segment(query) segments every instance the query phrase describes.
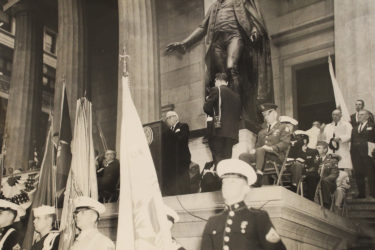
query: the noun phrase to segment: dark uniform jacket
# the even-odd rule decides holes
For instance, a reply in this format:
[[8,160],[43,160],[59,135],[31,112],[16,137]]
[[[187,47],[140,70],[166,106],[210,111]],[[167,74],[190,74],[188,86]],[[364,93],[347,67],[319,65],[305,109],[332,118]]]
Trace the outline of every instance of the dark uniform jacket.
[[[332,163],[332,159],[330,154],[328,155],[327,155],[323,161],[320,161],[318,172],[318,173],[322,178],[322,180],[328,181],[335,185],[336,187],[336,179],[337,179],[339,175],[339,171],[337,163]],[[318,157],[318,161],[319,163],[319,159]]]
[[[109,192],[114,192],[116,189],[119,180],[120,168],[119,162],[116,158],[114,160],[107,165],[108,166],[104,166],[102,171],[98,172],[98,187],[100,192],[104,191]],[[105,165],[105,161],[102,163]]]
[[[226,86],[220,86],[221,96],[221,121],[222,125],[221,128],[210,128],[213,136],[230,138],[237,142],[238,142],[239,124],[241,112],[241,101],[239,95]],[[210,91],[209,95],[205,103],[203,108],[206,114],[213,117],[214,115],[214,108],[215,110],[215,115],[218,115],[218,110],[219,92],[217,87],[212,87]]]
[[267,212],[259,209],[248,209],[244,202],[241,202],[228,207],[225,211],[218,215],[212,216],[208,221],[204,230],[201,249],[204,250],[234,250],[277,249],[286,249],[280,238],[280,237],[274,228]]
[[360,155],[361,156],[366,157],[368,154],[368,142],[375,142],[375,124],[369,121],[368,121],[360,133],[358,131],[359,125],[355,126],[352,131],[351,140],[351,153],[355,153]]
[[261,130],[258,134],[258,136],[256,144],[256,149],[265,145],[270,146],[273,148],[273,152],[278,156],[281,161],[283,161],[286,155],[285,155],[290,143],[290,138],[291,136],[289,128],[284,124],[278,122],[271,128],[269,132],[267,127]]
[[48,241],[47,245],[50,246],[49,250],[58,250],[60,236],[57,231],[55,231],[48,234],[41,238],[38,242],[34,243],[31,249],[32,250],[44,250],[43,248],[46,240]]
[[175,126],[172,132],[173,132],[175,145],[176,158],[177,172],[181,173],[186,171],[189,170],[189,166],[191,161],[191,154],[188,146],[189,134],[189,128],[188,124],[184,123],[178,122]]
[[[19,237],[18,232],[11,227],[12,226],[7,226],[7,227],[0,229],[1,234],[0,235],[0,241],[2,241],[4,240],[2,247],[0,245],[0,250],[5,250],[20,249],[20,241]],[[6,235],[8,231],[9,230],[15,230],[9,234],[6,238],[4,238]]]

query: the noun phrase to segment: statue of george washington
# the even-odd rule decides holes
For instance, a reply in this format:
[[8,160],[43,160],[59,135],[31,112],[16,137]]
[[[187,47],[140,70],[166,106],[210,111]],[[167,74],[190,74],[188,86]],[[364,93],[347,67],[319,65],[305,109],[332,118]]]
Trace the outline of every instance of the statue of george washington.
[[218,0],[212,4],[203,21],[187,38],[182,41],[169,44],[166,48],[166,55],[176,51],[183,53],[199,41],[206,35],[206,47],[207,51],[205,59],[206,63],[206,94],[210,88],[214,86],[214,77],[216,73],[227,73],[230,80],[229,84],[233,90],[240,94],[242,102],[243,110],[242,118],[244,119],[247,128],[256,132],[260,120],[257,110],[257,105],[266,102],[273,102],[273,86],[271,62],[270,49],[270,44],[263,18],[260,12],[257,0]]

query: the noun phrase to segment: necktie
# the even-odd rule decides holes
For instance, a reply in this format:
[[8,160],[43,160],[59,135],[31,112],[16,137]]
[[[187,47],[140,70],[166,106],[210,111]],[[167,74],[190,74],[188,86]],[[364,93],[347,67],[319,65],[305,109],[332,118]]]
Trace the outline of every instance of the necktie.
[[269,123],[268,127],[267,132],[270,132],[271,126]]
[[362,130],[362,128],[363,124],[361,122],[360,125],[358,129],[359,134]]

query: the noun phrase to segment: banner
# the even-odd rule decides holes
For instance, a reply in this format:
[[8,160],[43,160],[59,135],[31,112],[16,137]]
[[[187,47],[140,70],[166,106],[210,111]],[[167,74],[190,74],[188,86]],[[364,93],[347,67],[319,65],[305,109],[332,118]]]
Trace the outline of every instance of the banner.
[[164,210],[164,206],[158,181],[154,165],[141,122],[131,97],[128,80],[128,76],[122,76],[122,111],[121,132],[120,155],[121,164],[120,167],[121,182],[119,204],[119,212],[117,235],[116,249],[120,250],[124,249],[129,250],[165,250],[172,249],[171,245],[172,241],[170,229],[168,228],[167,218]]
[[342,119],[346,121],[350,122],[350,115],[348,111],[347,107],[345,103],[343,95],[336,79],[332,64],[331,58],[329,55],[328,59],[329,65],[329,70],[331,78],[334,94],[336,105],[336,107],[340,109],[342,113]]
[[74,130],[74,134],[72,142],[72,157],[71,166],[66,186],[63,209],[61,217],[61,227],[60,225],[61,234],[59,246],[59,250],[69,250],[75,238],[76,227],[73,218],[73,214],[74,210],[73,201],[77,196],[87,196],[98,200],[98,194],[96,172],[92,131],[92,107],[90,102],[86,98],[82,98],[77,101],[76,116]]

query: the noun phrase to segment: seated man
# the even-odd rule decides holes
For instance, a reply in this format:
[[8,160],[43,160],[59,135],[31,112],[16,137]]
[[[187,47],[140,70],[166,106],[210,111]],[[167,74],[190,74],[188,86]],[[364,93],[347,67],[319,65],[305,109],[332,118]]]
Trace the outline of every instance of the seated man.
[[343,207],[344,199],[345,199],[349,189],[350,189],[350,181],[349,176],[346,170],[344,169],[339,169],[339,175],[336,181],[336,185],[337,187],[335,193],[335,211],[339,212],[341,211]]
[[60,235],[59,231],[53,230],[54,225],[56,218],[56,211],[55,207],[43,205],[33,209],[34,217],[34,222],[33,220],[35,231],[40,235],[40,239],[33,244],[31,250],[57,250],[59,245],[59,239]]
[[316,190],[314,201],[320,203],[322,200],[324,208],[330,208],[332,200],[331,195],[335,192],[336,188],[336,181],[339,175],[338,164],[342,157],[336,154],[331,154],[326,157],[327,159],[325,163],[320,164],[318,172],[320,176],[320,181],[317,187],[317,192]]
[[271,160],[280,163],[284,160],[286,152],[289,146],[291,133],[290,132],[290,128],[284,124],[280,123],[278,120],[278,115],[276,111],[277,105],[270,103],[267,103],[260,105],[261,111],[267,125],[266,128],[262,129],[258,134],[256,145],[256,149],[251,151],[250,153],[243,153],[238,157],[243,160],[249,159],[249,161],[253,163],[256,162],[256,172],[258,177],[254,187],[260,187],[262,184],[262,180],[264,164],[266,160]]
[[103,167],[97,170],[98,186],[99,196],[101,200],[105,201],[109,199],[115,192],[116,194],[116,189],[119,181],[120,171],[119,161],[116,158],[116,152],[112,150],[107,150],[105,154],[105,158],[103,161]]
[[6,200],[0,199],[0,250],[4,250],[21,249],[20,244],[21,240],[17,231],[12,227],[13,223],[19,221],[21,217],[25,215],[26,211],[19,205]]
[[315,196],[316,189],[320,179],[320,176],[318,172],[319,166],[328,162],[330,157],[327,157],[328,147],[328,143],[324,141],[318,141],[316,146],[317,152],[315,155],[311,161],[311,159],[307,162],[306,171],[306,175],[305,180],[307,188],[306,193],[306,198],[313,201]]

